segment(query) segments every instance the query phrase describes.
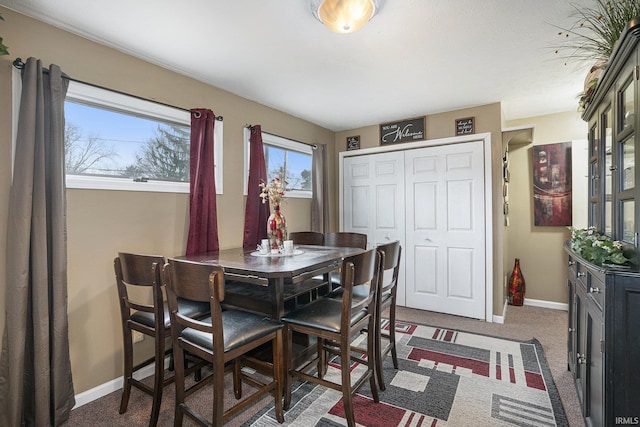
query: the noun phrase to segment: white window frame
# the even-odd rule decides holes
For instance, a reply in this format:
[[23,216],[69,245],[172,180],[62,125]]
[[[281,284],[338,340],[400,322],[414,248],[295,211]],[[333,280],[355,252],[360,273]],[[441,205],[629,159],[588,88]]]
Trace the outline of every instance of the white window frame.
[[[266,144],[313,156],[311,145],[291,140],[264,132],[262,134],[263,144]],[[245,127],[243,132],[244,146],[244,188],[243,193],[246,197],[248,194],[248,180],[250,160],[250,129]],[[286,190],[286,198],[301,198],[312,199],[312,191]]]
[[[120,93],[70,80],[66,100],[77,102],[99,108],[103,108],[178,124],[190,126],[190,112],[178,108],[172,107]],[[190,182],[176,182],[155,180],[151,179],[145,182],[136,182],[131,179],[116,177],[103,177],[66,174],[66,187],[80,189],[115,190],[157,192],[190,193]],[[223,194],[223,122],[221,120],[215,122],[214,131],[214,170],[217,194]]]

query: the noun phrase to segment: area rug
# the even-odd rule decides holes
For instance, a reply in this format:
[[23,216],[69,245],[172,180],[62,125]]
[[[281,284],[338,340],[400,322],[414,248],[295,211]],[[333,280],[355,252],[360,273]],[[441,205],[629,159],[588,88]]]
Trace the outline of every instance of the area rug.
[[[379,393],[381,403],[374,403],[367,384],[354,400],[356,424],[363,426],[450,426],[567,426],[566,417],[540,343],[536,340],[522,342],[418,324],[396,322],[399,370],[394,369],[390,355],[384,362],[385,391]],[[291,408],[285,413],[285,426],[346,426],[341,393],[312,383],[298,382],[293,388]],[[273,408],[266,407],[242,426],[277,426]],[[339,382],[340,375],[338,361],[331,362],[326,377],[332,377]],[[363,365],[352,363],[352,373],[364,369]],[[388,322],[383,326],[388,329]]]

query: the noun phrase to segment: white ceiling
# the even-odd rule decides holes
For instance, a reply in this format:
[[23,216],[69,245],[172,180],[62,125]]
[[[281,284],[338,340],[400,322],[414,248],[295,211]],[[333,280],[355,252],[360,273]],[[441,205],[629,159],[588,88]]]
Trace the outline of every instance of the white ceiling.
[[335,34],[313,19],[308,0],[4,0],[0,0],[1,5],[140,58],[336,131],[502,101],[503,116],[507,120],[565,111],[575,111],[586,72],[583,66],[567,65],[553,51],[561,40],[554,25],[564,27],[571,25],[572,3],[594,5],[593,0],[458,0],[386,0],[380,12],[361,30],[352,34]]

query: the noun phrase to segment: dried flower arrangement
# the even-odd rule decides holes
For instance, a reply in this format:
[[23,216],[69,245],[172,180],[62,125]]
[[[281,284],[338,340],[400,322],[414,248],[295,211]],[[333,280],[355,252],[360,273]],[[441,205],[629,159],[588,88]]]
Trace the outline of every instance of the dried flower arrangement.
[[258,185],[261,187],[261,192],[260,196],[262,199],[262,203],[266,203],[268,199],[270,205],[274,208],[280,205],[285,196],[287,182],[278,177],[275,178],[273,178],[269,184],[262,182]]
[[557,35],[563,39],[555,50],[566,62],[573,61],[582,63],[586,62],[590,67],[584,86],[584,90],[579,96],[579,111],[584,110],[590,101],[598,82],[600,76],[604,70],[618,40],[630,21],[640,15],[640,0],[596,0],[595,7],[584,7],[573,4],[574,11],[571,17],[575,18],[575,22],[569,29],[555,26],[560,30]]

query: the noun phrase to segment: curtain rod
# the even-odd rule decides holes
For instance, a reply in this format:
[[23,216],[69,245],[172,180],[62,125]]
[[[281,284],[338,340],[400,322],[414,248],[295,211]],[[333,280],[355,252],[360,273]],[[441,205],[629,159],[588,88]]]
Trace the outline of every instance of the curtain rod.
[[[264,133],[281,138],[286,139],[306,145],[310,146],[315,149],[319,146],[316,144],[312,144],[301,141],[296,140],[288,137],[286,137],[269,132],[263,131]],[[251,129],[253,132],[254,126],[250,124],[246,124],[245,127]]]
[[[71,81],[72,81],[100,89],[106,90],[127,96],[132,97],[139,100],[150,102],[160,105],[172,108],[191,113],[191,110],[165,103],[135,95],[130,94],[122,91],[116,90],[95,84],[73,78],[70,77],[64,73],[64,77]],[[13,65],[16,69],[23,70],[25,64],[22,59],[18,57],[13,61]],[[215,120],[223,121],[223,116],[215,116]],[[42,72],[48,73],[48,69],[44,68]]]

